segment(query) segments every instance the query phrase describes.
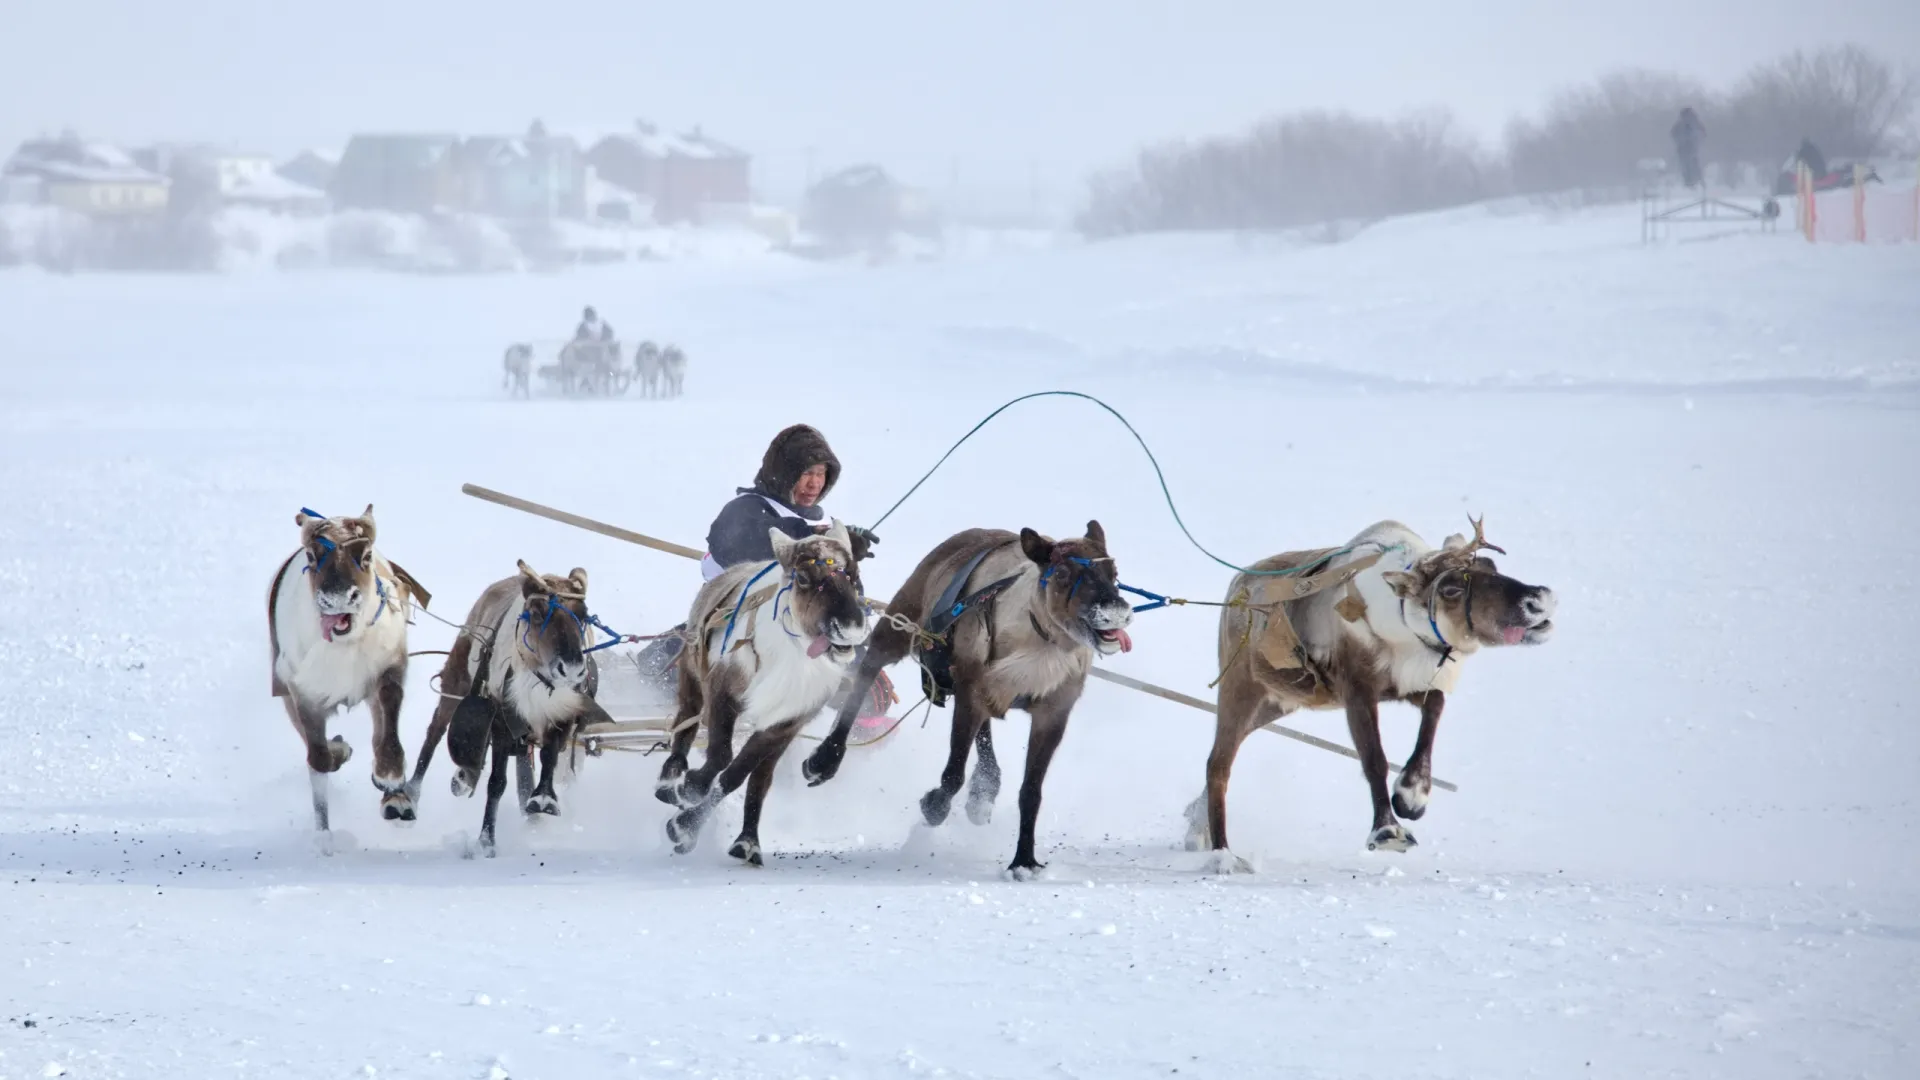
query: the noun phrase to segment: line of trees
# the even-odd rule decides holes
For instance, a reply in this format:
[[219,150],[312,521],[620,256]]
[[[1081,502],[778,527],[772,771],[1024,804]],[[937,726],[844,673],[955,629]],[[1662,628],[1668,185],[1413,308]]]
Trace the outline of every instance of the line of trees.
[[1911,125],[1920,95],[1920,71],[1895,65],[1856,45],[1793,53],[1756,66],[1734,87],[1719,93],[1678,74],[1640,69],[1621,70],[1556,95],[1538,117],[1511,121],[1499,148],[1490,148],[1460,129],[1445,112],[1424,113],[1391,122],[1334,111],[1308,111],[1272,118],[1239,135],[1148,146],[1128,165],[1093,176],[1079,226],[1092,237],[1169,230],[1268,229],[1377,218],[1465,204],[1501,195],[1580,191],[1595,199],[1624,195],[1636,187],[1643,159],[1673,159],[1669,129],[1682,106],[1693,106],[1707,125],[1701,160],[1727,183],[1750,171],[1768,181],[1807,137],[1833,162],[1914,150],[1916,133]]

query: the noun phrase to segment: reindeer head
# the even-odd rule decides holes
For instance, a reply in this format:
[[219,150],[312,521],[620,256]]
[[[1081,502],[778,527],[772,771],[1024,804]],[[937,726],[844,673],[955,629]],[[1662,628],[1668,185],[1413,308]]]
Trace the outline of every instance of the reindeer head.
[[586,606],[587,571],[576,567],[565,577],[538,574],[524,561],[517,562],[525,608],[517,628],[519,656],[529,671],[551,686],[583,692],[590,668],[586,657],[588,626],[592,618]]
[[1505,551],[1483,539],[1483,519],[1471,520],[1475,532],[1471,541],[1458,534],[1448,537],[1440,550],[1428,553],[1406,571],[1387,571],[1382,577],[1391,590],[1439,632],[1444,643],[1470,650],[1479,646],[1532,645],[1543,643],[1552,635],[1556,597],[1547,587],[1528,585],[1500,573],[1491,559],[1477,554],[1482,550]]
[[798,541],[777,529],[769,529],[776,561],[788,574],[789,586],[785,603],[791,623],[788,630],[806,640],[810,659],[833,649],[835,658],[841,660],[866,641],[870,631],[868,613],[862,599],[859,571],[852,555],[852,541],[845,527],[835,519],[828,531]]
[[1038,603],[1055,624],[1104,656],[1130,650],[1132,644],[1125,628],[1131,623],[1132,608],[1117,589],[1117,566],[1107,552],[1105,533],[1098,520],[1088,521],[1085,537],[1054,542],[1029,528],[1023,528],[1020,535],[1022,549],[1029,559],[1042,568]]
[[308,561],[304,570],[319,614],[323,639],[331,642],[353,634],[378,614],[380,587],[373,572],[372,554],[375,532],[373,508],[370,503],[360,517],[328,518],[304,509],[295,516],[301,531],[301,545]]

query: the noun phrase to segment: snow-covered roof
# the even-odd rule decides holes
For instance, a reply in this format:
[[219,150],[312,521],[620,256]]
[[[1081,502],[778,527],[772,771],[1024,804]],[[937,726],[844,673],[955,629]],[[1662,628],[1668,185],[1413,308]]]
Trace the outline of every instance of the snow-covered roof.
[[684,133],[674,133],[644,122],[635,125],[633,129],[609,135],[608,139],[624,143],[654,157],[678,156],[692,158],[714,159],[746,157],[744,151],[708,136],[697,129]]
[[144,183],[164,185],[169,182],[163,176],[139,167],[127,152],[110,144],[72,139],[47,139],[24,142],[4,167],[5,175],[33,176],[48,180],[100,183]]
[[225,196],[232,199],[262,202],[290,202],[324,200],[327,194],[317,189],[294,181],[272,172],[237,178],[224,192]]

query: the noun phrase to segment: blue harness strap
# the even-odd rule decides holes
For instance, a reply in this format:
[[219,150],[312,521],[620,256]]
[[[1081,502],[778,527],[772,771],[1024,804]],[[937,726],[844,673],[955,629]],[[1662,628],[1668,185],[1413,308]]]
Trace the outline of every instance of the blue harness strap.
[[770,563],[752,577],[742,589],[741,594],[727,620],[720,655],[725,656],[739,615],[746,599],[751,592],[754,585],[769,572],[777,568],[779,564],[775,561]]

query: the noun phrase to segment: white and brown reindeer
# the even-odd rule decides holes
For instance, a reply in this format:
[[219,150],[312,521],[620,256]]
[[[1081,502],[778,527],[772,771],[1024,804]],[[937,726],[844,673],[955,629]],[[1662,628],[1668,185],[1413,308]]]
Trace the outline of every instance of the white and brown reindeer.
[[[680,659],[675,732],[655,790],[659,798],[682,809],[667,822],[667,834],[679,854],[694,850],[707,817],[722,798],[747,783],[744,826],[728,853],[756,867],[763,864],[758,831],[764,800],[781,756],[803,727],[842,689],[859,648],[868,640],[870,627],[850,535],[836,520],[826,532],[798,540],[771,529],[774,562],[737,564],[704,585],[689,611],[689,643]],[[701,726],[706,730],[706,753],[701,768],[688,771],[688,753]],[[743,726],[753,732],[735,755],[735,731]]]
[[[1083,538],[1054,541],[1033,531],[971,530],[952,536],[922,560],[887,606],[888,614],[921,627],[913,633],[888,620],[875,631],[835,725],[802,768],[810,784],[822,784],[836,774],[859,706],[879,671],[916,651],[937,682],[947,673],[954,701],[949,757],[938,785],[921,798],[922,817],[930,827],[943,823],[965,778],[970,746],[978,755],[968,790],[967,815],[976,824],[987,824],[1001,783],[989,722],[1019,708],[1031,716],[1025,774],[1019,794],[1020,830],[1009,874],[1024,881],[1044,869],[1035,854],[1035,833],[1045,777],[1096,656],[1112,655],[1132,648],[1127,632],[1133,611],[1119,592],[1117,570],[1100,523],[1089,521]],[[930,633],[942,640],[933,647],[920,635]]]
[[[1205,791],[1187,808],[1189,848],[1213,850],[1215,870],[1245,872],[1252,868],[1228,849],[1225,803],[1230,773],[1240,745],[1250,733],[1298,709],[1343,709],[1372,797],[1373,818],[1367,849],[1405,851],[1417,842],[1396,817],[1417,821],[1425,814],[1431,791],[1431,758],[1438,721],[1465,659],[1484,646],[1537,645],[1551,637],[1556,600],[1551,590],[1506,577],[1481,550],[1505,551],[1485,542],[1482,521],[1473,521],[1474,537],[1450,536],[1437,551],[1399,522],[1385,521],[1366,529],[1342,548],[1281,554],[1252,565],[1261,574],[1236,574],[1219,626],[1220,676],[1216,736],[1207,762]],[[1388,764],[1379,733],[1379,704],[1405,700],[1422,711],[1415,747],[1389,795]]]
[[636,348],[635,363],[643,397],[651,398],[680,396],[683,389],[686,361],[685,353],[676,345],[659,346],[650,341],[644,341]]
[[431,598],[409,574],[376,552],[373,508],[370,504],[360,517],[329,518],[304,508],[296,516],[301,545],[277,569],[269,589],[268,614],[273,696],[281,698],[306,747],[315,826],[323,835],[330,832],[326,778],[349,760],[352,748],[339,735],[327,738],[327,720],[336,711],[367,703],[372,714],[374,746],[373,785],[380,790],[384,818],[409,822],[415,818],[414,798],[406,783],[404,753],[397,733],[407,667],[408,620],[415,600],[424,608]]
[[[483,591],[454,642],[440,676],[440,700],[417,759],[411,785],[417,792],[443,735],[456,770],[450,786],[455,796],[471,796],[490,752],[493,756],[478,846],[490,857],[495,853],[495,825],[509,760],[518,763],[520,803],[525,814],[560,814],[555,785],[563,751],[571,768],[574,734],[581,725],[611,720],[596,700],[598,673],[592,652],[615,642],[590,645],[591,626],[618,640],[586,607],[587,571],[576,567],[565,577],[539,574],[520,560],[517,575],[495,582]],[[528,773],[528,753],[538,750],[541,772],[536,786]]]
[[642,341],[636,346],[634,362],[642,397],[651,398],[659,396],[660,381],[663,365],[663,355],[661,350],[653,341]]
[[508,347],[503,358],[503,389],[507,389],[513,396],[530,397],[530,379],[533,363],[533,351],[531,345],[526,343],[517,343]]

